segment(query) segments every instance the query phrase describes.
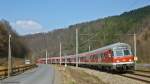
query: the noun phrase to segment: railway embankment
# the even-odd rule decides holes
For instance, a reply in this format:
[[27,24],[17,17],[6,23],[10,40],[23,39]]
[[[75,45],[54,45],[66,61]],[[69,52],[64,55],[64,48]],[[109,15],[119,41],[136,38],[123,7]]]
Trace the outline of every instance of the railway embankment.
[[62,84],[108,84],[106,83],[105,83],[100,79],[96,76],[88,73],[84,71],[77,68],[76,68],[69,66],[66,67],[62,65],[62,66],[55,65],[57,66],[55,66],[56,68],[60,73],[62,77],[61,76],[62,80]]
[[77,68],[73,66],[68,66],[66,67],[62,65],[63,66],[57,66],[58,71],[62,72],[61,73],[61,76],[64,76],[62,77],[63,79],[63,84],[149,84],[150,82],[150,80],[149,76],[147,76],[145,72],[139,73],[135,72],[131,73],[114,73],[104,72],[97,70],[90,69],[86,68],[77,67],[79,68]]
[[150,64],[136,64],[136,69],[137,71],[150,72]]

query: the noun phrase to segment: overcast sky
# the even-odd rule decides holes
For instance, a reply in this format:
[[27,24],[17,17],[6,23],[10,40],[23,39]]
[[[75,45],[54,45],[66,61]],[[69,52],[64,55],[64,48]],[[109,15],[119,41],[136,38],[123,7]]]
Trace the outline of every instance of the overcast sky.
[[60,28],[64,28],[77,23],[94,20],[100,18],[106,17],[109,16],[118,15],[124,12],[134,9],[142,7],[148,5],[150,5],[150,0],[0,0],[0,19],[4,19],[8,20],[15,30],[21,35],[29,34],[33,33],[49,31]]

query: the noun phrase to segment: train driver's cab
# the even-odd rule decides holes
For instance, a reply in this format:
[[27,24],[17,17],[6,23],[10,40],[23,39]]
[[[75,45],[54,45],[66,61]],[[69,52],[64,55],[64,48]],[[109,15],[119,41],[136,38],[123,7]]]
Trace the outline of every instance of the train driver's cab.
[[130,55],[131,57],[132,53],[132,52],[130,48],[126,47],[117,47],[113,49],[114,56],[113,54],[114,57],[129,56]]

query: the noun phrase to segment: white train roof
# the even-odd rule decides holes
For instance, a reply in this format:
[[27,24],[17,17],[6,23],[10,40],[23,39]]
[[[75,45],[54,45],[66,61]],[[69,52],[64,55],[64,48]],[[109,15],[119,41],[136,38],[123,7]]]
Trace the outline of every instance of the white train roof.
[[[86,52],[78,54],[79,57],[88,56],[86,55],[94,54],[102,52],[106,50],[110,50],[108,49],[112,50],[117,49],[119,47],[127,47],[128,49],[132,48],[128,45],[129,44],[123,43],[117,42],[119,43],[115,43],[101,48],[99,48],[95,50],[89,51],[91,52]],[[73,58],[77,55],[69,55],[67,56],[62,56],[62,58]],[[51,57],[54,59],[59,59],[61,57]]]
[[93,50],[89,52],[81,53],[80,56],[85,56],[89,54],[90,54],[98,53],[99,51],[99,53],[104,51],[105,50],[110,50],[108,49],[113,50],[119,47],[126,47],[130,49],[131,48],[128,44],[124,43],[122,43],[118,42],[118,43],[113,44],[100,48],[99,48],[95,50]]

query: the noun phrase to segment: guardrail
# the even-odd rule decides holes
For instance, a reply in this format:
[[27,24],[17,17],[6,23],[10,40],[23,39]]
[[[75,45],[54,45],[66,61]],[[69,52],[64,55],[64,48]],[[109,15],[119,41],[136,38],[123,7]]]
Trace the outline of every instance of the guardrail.
[[[29,64],[27,65],[23,65],[17,66],[12,68],[11,76],[12,76],[22,73],[27,70],[37,67],[37,65],[35,64]],[[0,79],[8,78],[7,77],[8,73],[8,69],[6,68],[2,69],[0,69]]]

